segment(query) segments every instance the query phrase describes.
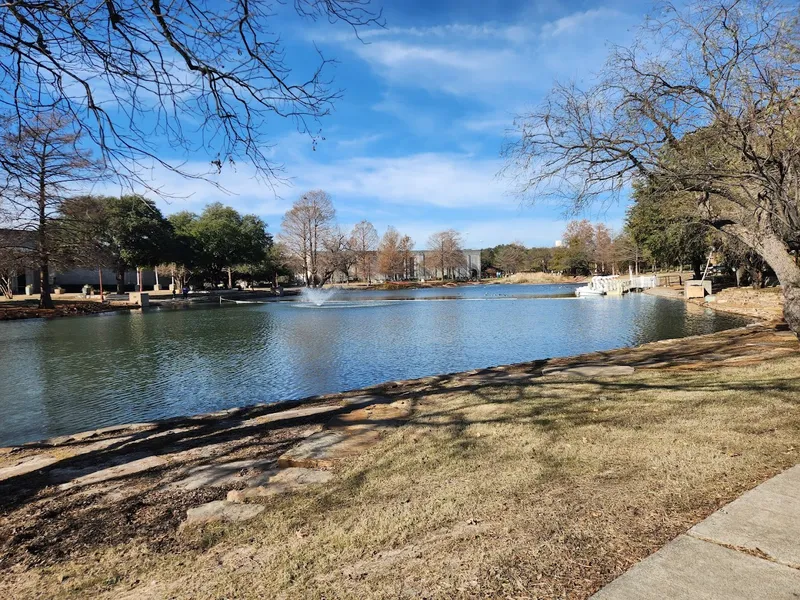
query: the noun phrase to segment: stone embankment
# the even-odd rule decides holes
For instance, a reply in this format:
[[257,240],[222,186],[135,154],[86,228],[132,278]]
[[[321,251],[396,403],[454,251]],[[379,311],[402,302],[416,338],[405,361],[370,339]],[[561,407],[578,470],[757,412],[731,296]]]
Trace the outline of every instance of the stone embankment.
[[[686,301],[695,305],[749,317],[765,322],[780,322],[783,318],[783,305],[784,301],[781,288],[755,289],[748,287],[740,288],[726,288],[714,295],[703,298],[694,298]],[[646,294],[660,297],[684,300],[683,289],[679,286],[672,286],[668,287],[661,287],[644,290]]]
[[125,303],[105,304],[92,301],[56,301],[54,308],[50,309],[42,309],[32,302],[22,300],[16,301],[3,301],[0,305],[0,321],[39,318],[51,318],[73,316],[80,316],[139,308],[134,305]]
[[765,321],[782,320],[784,300],[781,287],[758,289],[748,287],[728,288],[723,290],[711,297],[706,298],[704,305],[720,310],[748,316]]

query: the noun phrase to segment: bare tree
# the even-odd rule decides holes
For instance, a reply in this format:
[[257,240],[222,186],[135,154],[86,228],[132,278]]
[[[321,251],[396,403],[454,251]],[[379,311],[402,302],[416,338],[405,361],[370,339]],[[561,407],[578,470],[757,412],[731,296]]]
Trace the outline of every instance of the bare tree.
[[357,258],[357,274],[366,279],[367,283],[371,283],[372,270],[372,266],[374,255],[378,245],[378,236],[374,226],[369,221],[363,220],[354,226],[351,236],[352,241],[351,244]]
[[378,271],[388,280],[395,280],[402,277],[404,269],[403,256],[401,249],[401,237],[398,231],[390,225],[382,237],[378,247],[377,255]]
[[466,260],[463,251],[463,244],[461,236],[457,231],[451,229],[432,234],[428,241],[429,257],[431,265],[439,271],[440,277],[443,281],[447,277],[454,278],[457,270],[466,266]]
[[414,259],[412,253],[414,246],[414,242],[409,235],[405,235],[400,239],[399,246],[399,252],[401,257],[402,267],[402,275],[403,279],[411,279],[414,275]]
[[340,227],[336,226],[331,228],[323,240],[322,245],[323,250],[320,254],[319,259],[320,284],[323,285],[331,280],[332,276],[337,272],[342,273],[347,279],[351,268],[356,262],[356,255],[351,246],[352,238],[343,232]]
[[602,223],[595,224],[594,239],[594,259],[596,270],[601,274],[606,274],[608,268],[614,269],[614,254],[613,241],[610,229]]
[[698,215],[707,225],[744,242],[768,262],[783,285],[786,321],[800,335],[800,268],[794,258],[800,246],[800,31],[796,2],[781,0],[695,0],[685,7],[666,3],[658,14],[646,22],[641,31],[645,43],[612,50],[608,64],[595,85],[584,90],[572,85],[557,85],[540,108],[517,119],[518,137],[506,150],[508,172],[515,177],[521,194],[553,194],[569,198],[577,208],[622,193],[635,180],[642,180],[660,194],[682,194],[694,201]]
[[27,269],[37,267],[35,258],[36,252],[34,237],[23,231],[0,229],[0,294],[9,299],[13,298],[14,278]]
[[515,242],[502,246],[497,252],[496,261],[498,266],[504,273],[513,274],[521,270],[525,265],[527,258],[527,252],[522,242]]
[[[125,178],[134,178],[138,184],[150,185],[147,170],[155,164],[186,176],[201,176],[181,159],[168,161],[161,150],[165,145],[207,157],[216,170],[236,161],[250,161],[267,178],[276,174],[266,133],[274,118],[292,118],[300,131],[317,137],[313,122],[328,114],[340,91],[332,87],[327,74],[330,61],[319,52],[319,62],[307,72],[298,74],[289,67],[291,60],[275,24],[282,4],[267,0],[185,1],[137,0],[16,0],[4,3],[0,19],[0,109],[12,113],[17,132],[36,127],[39,115],[58,106],[99,151],[106,162]],[[354,29],[373,24],[382,25],[381,16],[369,10],[369,0],[293,0],[294,11],[302,19],[347,23]]]
[[69,116],[57,113],[48,113],[39,116],[19,129],[13,126],[14,117],[5,117],[0,124],[2,135],[0,139],[0,185],[2,189],[2,198],[8,205],[11,224],[18,229],[35,232],[40,291],[40,308],[53,308],[50,292],[50,265],[54,247],[54,231],[51,226],[65,198],[95,180],[100,174],[99,166],[91,160],[89,153],[81,147],[81,136]]
[[329,194],[321,190],[314,190],[306,193],[297,200],[285,215],[282,224],[282,230],[278,237],[293,260],[301,268],[307,286],[315,287],[321,285],[319,253],[324,249],[325,240],[330,236],[335,216],[335,211]]

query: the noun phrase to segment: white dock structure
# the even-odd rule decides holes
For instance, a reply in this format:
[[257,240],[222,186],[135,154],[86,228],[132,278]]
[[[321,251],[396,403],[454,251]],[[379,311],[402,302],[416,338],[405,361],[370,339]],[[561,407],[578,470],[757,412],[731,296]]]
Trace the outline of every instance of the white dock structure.
[[578,288],[575,292],[577,297],[611,295],[621,295],[625,293],[657,287],[658,283],[657,276],[631,276],[626,279],[621,279],[619,275],[612,275],[610,276],[597,276],[592,278],[588,285]]

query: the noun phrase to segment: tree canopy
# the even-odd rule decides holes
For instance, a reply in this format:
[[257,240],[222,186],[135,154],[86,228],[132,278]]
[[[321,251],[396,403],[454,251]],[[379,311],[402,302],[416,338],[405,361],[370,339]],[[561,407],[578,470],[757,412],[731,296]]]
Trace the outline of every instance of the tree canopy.
[[515,137],[506,149],[507,167],[523,196],[556,195],[579,208],[620,195],[636,181],[664,195],[688,196],[700,221],[748,245],[771,265],[783,286],[786,320],[795,332],[800,334],[800,268],[794,259],[800,245],[800,102],[800,21],[796,2],[785,0],[693,0],[685,4],[664,3],[640,29],[639,41],[628,47],[613,47],[606,66],[594,83],[584,88],[568,83],[557,84],[539,107],[517,119]]
[[218,203],[212,203],[206,207],[199,216],[189,215],[189,223],[180,223],[186,216],[179,217],[179,224],[195,240],[196,264],[207,272],[212,279],[216,279],[226,270],[230,270],[240,264],[258,264],[264,260],[272,245],[272,238],[266,229],[266,225],[261,218],[251,214],[240,215],[236,210]]
[[127,195],[118,197],[80,196],[67,199],[61,204],[61,212],[65,225],[76,246],[76,252],[85,266],[107,266],[115,269],[118,293],[124,293],[124,276],[127,271],[141,267],[151,267],[172,259],[174,244],[174,231],[172,225],[163,215],[153,200],[138,195]]

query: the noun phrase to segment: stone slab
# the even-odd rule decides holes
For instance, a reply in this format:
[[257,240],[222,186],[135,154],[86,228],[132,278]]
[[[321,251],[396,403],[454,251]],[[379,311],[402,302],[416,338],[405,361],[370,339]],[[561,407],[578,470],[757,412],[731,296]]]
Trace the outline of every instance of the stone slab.
[[27,474],[44,468],[58,461],[58,458],[46,454],[34,456],[21,460],[10,466],[0,468],[0,481]]
[[326,425],[327,430],[340,427],[355,428],[361,428],[381,426],[390,426],[409,417],[411,413],[411,405],[409,401],[401,400],[386,404],[372,404],[343,413],[332,418]]
[[149,456],[89,473],[75,478],[59,486],[59,490],[67,490],[75,487],[99,483],[132,475],[141,473],[145,471],[165,465],[168,462],[163,458],[159,456]]
[[266,509],[264,506],[256,504],[244,504],[229,502],[225,500],[213,501],[187,510],[187,518],[181,526],[184,527],[199,525],[212,522],[236,522],[248,520],[257,516]]
[[342,400],[342,405],[352,407],[361,407],[373,404],[379,404],[388,403],[389,399],[384,396],[373,394],[360,394],[351,396]]
[[624,365],[584,365],[572,367],[547,367],[542,371],[543,375],[550,376],[575,376],[591,378],[593,377],[614,376],[622,376],[634,374],[635,367]]
[[774,600],[797,600],[800,593],[800,571],[795,569],[688,536],[683,534],[606,586],[593,596],[593,600],[751,600],[759,598]]
[[323,406],[317,406],[301,407],[279,411],[260,416],[250,420],[257,424],[269,423],[294,419],[301,419],[333,412],[340,410],[341,407],[334,405],[327,405]]
[[517,372],[519,373],[504,373],[494,373],[490,375],[481,375],[469,377],[470,381],[479,382],[500,383],[504,382],[511,383],[528,383],[536,377],[536,375],[531,373]]
[[267,472],[269,477],[275,473],[270,469],[275,463],[271,460],[267,461],[258,459],[249,459],[219,464],[205,465],[193,468],[188,471],[187,477],[173,483],[170,487],[188,490],[193,490],[205,487],[218,487],[240,482],[256,479],[260,481]]
[[800,568],[800,464],[773,478],[745,494],[690,529],[691,535],[719,543],[764,553],[775,561]]
[[311,436],[279,457],[276,464],[282,468],[299,467],[325,469],[331,468],[343,459],[355,456],[366,450],[379,440],[382,434],[382,428],[369,428],[355,431],[330,430],[322,431]]
[[266,483],[241,490],[231,490],[226,497],[229,502],[244,502],[250,499],[255,499],[294,491],[310,485],[328,483],[334,476],[332,472],[323,470],[291,467],[273,473]]

